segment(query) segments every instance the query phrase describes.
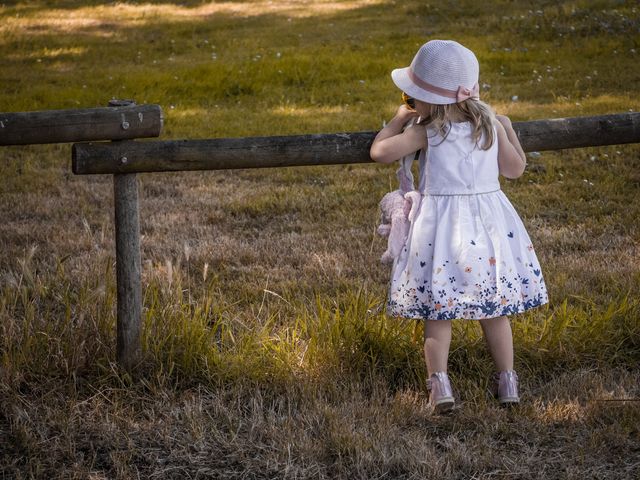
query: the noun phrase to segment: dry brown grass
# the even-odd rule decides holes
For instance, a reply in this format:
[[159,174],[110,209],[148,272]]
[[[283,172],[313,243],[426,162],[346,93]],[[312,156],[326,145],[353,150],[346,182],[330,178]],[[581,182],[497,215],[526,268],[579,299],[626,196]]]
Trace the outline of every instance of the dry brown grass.
[[[4,303],[5,338],[48,332],[44,357],[22,360],[10,351],[2,382],[0,431],[5,439],[0,461],[9,477],[108,478],[432,478],[530,478],[533,471],[541,478],[634,478],[637,474],[639,402],[637,361],[639,304],[626,310],[618,302],[618,293],[628,291],[636,299],[638,253],[635,204],[619,203],[612,215],[588,216],[599,204],[551,201],[557,180],[545,177],[557,162],[582,174],[565,182],[560,193],[583,188],[582,173],[603,186],[617,179],[576,153],[543,155],[546,174],[528,172],[521,180],[505,185],[527,223],[548,279],[553,304],[515,319],[516,365],[522,377],[523,405],[511,411],[500,410],[484,391],[492,365],[476,325],[456,328],[450,368],[460,407],[452,417],[436,417],[427,406],[419,344],[412,344],[405,360],[400,350],[364,364],[348,355],[383,355],[383,344],[355,343],[341,354],[338,345],[352,338],[352,330],[340,330],[336,345],[322,339],[314,325],[316,298],[349,316],[338,297],[363,288],[376,311],[381,309],[388,272],[376,261],[384,245],[374,234],[376,200],[390,181],[374,166],[297,169],[270,172],[268,183],[262,172],[141,175],[144,278],[149,319],[147,347],[152,362],[135,385],[113,370],[113,237],[110,178],[76,178],[66,170],[31,158],[31,169],[65,180],[29,187],[29,193],[4,193],[15,202],[4,203],[4,292],[10,292],[22,274],[50,292],[25,303],[48,322],[68,317],[68,327],[35,324],[31,334],[22,330],[19,321],[27,313]],[[266,328],[265,347],[292,344],[292,354],[268,350],[251,362],[252,352],[225,368],[199,363],[184,368],[190,336],[180,324],[199,320],[227,324],[238,339],[252,335],[251,329]],[[636,147],[616,147],[625,152],[615,165],[632,175]],[[321,343],[315,359],[304,356],[310,340]],[[370,196],[353,193],[367,188],[379,190]],[[621,312],[604,318],[608,304]],[[194,308],[210,308],[209,313],[187,314]],[[293,332],[300,340],[278,340]],[[293,185],[299,196],[282,194]],[[538,198],[541,187],[549,194],[547,200]],[[544,330],[553,337],[540,344]],[[403,339],[410,345],[410,324]],[[165,336],[180,336],[167,344]],[[395,380],[404,367],[404,379]]]
[[471,384],[454,416],[437,416],[428,408],[426,394],[410,388],[390,395],[385,384],[328,386],[291,385],[279,393],[259,385],[230,386],[214,388],[203,385],[181,390],[143,385],[120,387],[109,385],[86,387],[42,384],[28,394],[32,401],[24,402],[26,392],[4,392],[8,401],[3,424],[13,432],[3,460],[25,476],[79,478],[440,478],[530,478],[534,473],[541,478],[633,478],[638,470],[637,446],[630,439],[638,435],[640,381],[637,372],[574,370],[544,381],[526,378],[524,404],[512,410],[502,410],[486,400],[480,384]]

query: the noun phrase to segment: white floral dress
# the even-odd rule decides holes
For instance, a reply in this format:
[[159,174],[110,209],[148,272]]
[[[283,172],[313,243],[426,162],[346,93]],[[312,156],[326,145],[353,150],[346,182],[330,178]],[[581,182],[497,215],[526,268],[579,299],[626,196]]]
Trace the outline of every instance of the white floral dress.
[[500,188],[497,155],[498,150],[497,139],[489,150],[483,150],[474,143],[471,137],[471,122],[453,123],[448,135],[444,138],[427,129],[428,143],[426,162],[421,170],[420,189],[423,195],[418,215],[412,224],[405,247],[393,265],[387,310],[390,315],[408,318],[440,320],[453,319],[482,319],[518,313],[549,302],[542,273],[532,243],[518,214]]

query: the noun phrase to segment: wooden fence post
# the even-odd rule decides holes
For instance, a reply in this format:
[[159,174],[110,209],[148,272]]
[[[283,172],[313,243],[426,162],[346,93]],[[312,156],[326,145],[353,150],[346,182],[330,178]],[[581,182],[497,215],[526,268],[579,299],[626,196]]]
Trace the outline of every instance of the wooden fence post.
[[[117,360],[120,366],[130,373],[137,364],[141,356],[141,345],[140,341],[142,312],[141,269],[140,233],[137,173],[124,174],[114,174],[114,199],[115,221],[117,300]],[[135,103],[132,101],[111,100],[109,106],[116,107]],[[129,125],[123,122],[122,128],[127,129]],[[126,162],[127,158],[123,157],[120,162]]]

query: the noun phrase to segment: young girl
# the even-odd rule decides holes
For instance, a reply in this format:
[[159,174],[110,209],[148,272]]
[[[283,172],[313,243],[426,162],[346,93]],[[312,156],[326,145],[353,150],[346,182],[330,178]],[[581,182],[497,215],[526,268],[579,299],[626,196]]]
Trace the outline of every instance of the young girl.
[[[505,116],[495,116],[487,105],[479,100],[478,62],[472,51],[453,41],[432,40],[422,46],[409,67],[394,70],[391,75],[395,85],[415,100],[415,111],[404,105],[399,107],[395,116],[376,136],[370,151],[371,159],[387,164],[420,149],[426,149],[426,165],[421,173],[420,189],[423,196],[418,214],[412,223],[405,247],[394,262],[387,311],[394,316],[425,320],[424,349],[431,403],[440,412],[453,409],[454,399],[447,372],[452,319],[479,320],[497,370],[492,379],[491,389],[501,404],[519,403],[517,374],[513,369],[513,345],[511,328],[507,315],[518,313],[548,302],[546,287],[532,243],[515,209],[501,190],[498,175],[516,179],[524,173],[526,158],[509,119]],[[411,119],[416,123],[405,128]]]

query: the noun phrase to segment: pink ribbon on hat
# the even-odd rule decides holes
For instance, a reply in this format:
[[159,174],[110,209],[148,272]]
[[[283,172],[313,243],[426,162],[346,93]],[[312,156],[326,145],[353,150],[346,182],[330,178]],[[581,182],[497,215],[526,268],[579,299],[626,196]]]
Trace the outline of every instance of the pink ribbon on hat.
[[470,89],[463,86],[459,86],[456,95],[457,102],[461,102],[469,98],[479,99],[479,84],[477,83]]
[[460,85],[457,91],[451,90],[436,86],[424,81],[415,74],[412,68],[409,68],[407,73],[409,78],[418,86],[425,90],[438,95],[449,98],[455,98],[457,102],[461,102],[469,98],[479,99],[479,85],[477,82],[471,89]]

